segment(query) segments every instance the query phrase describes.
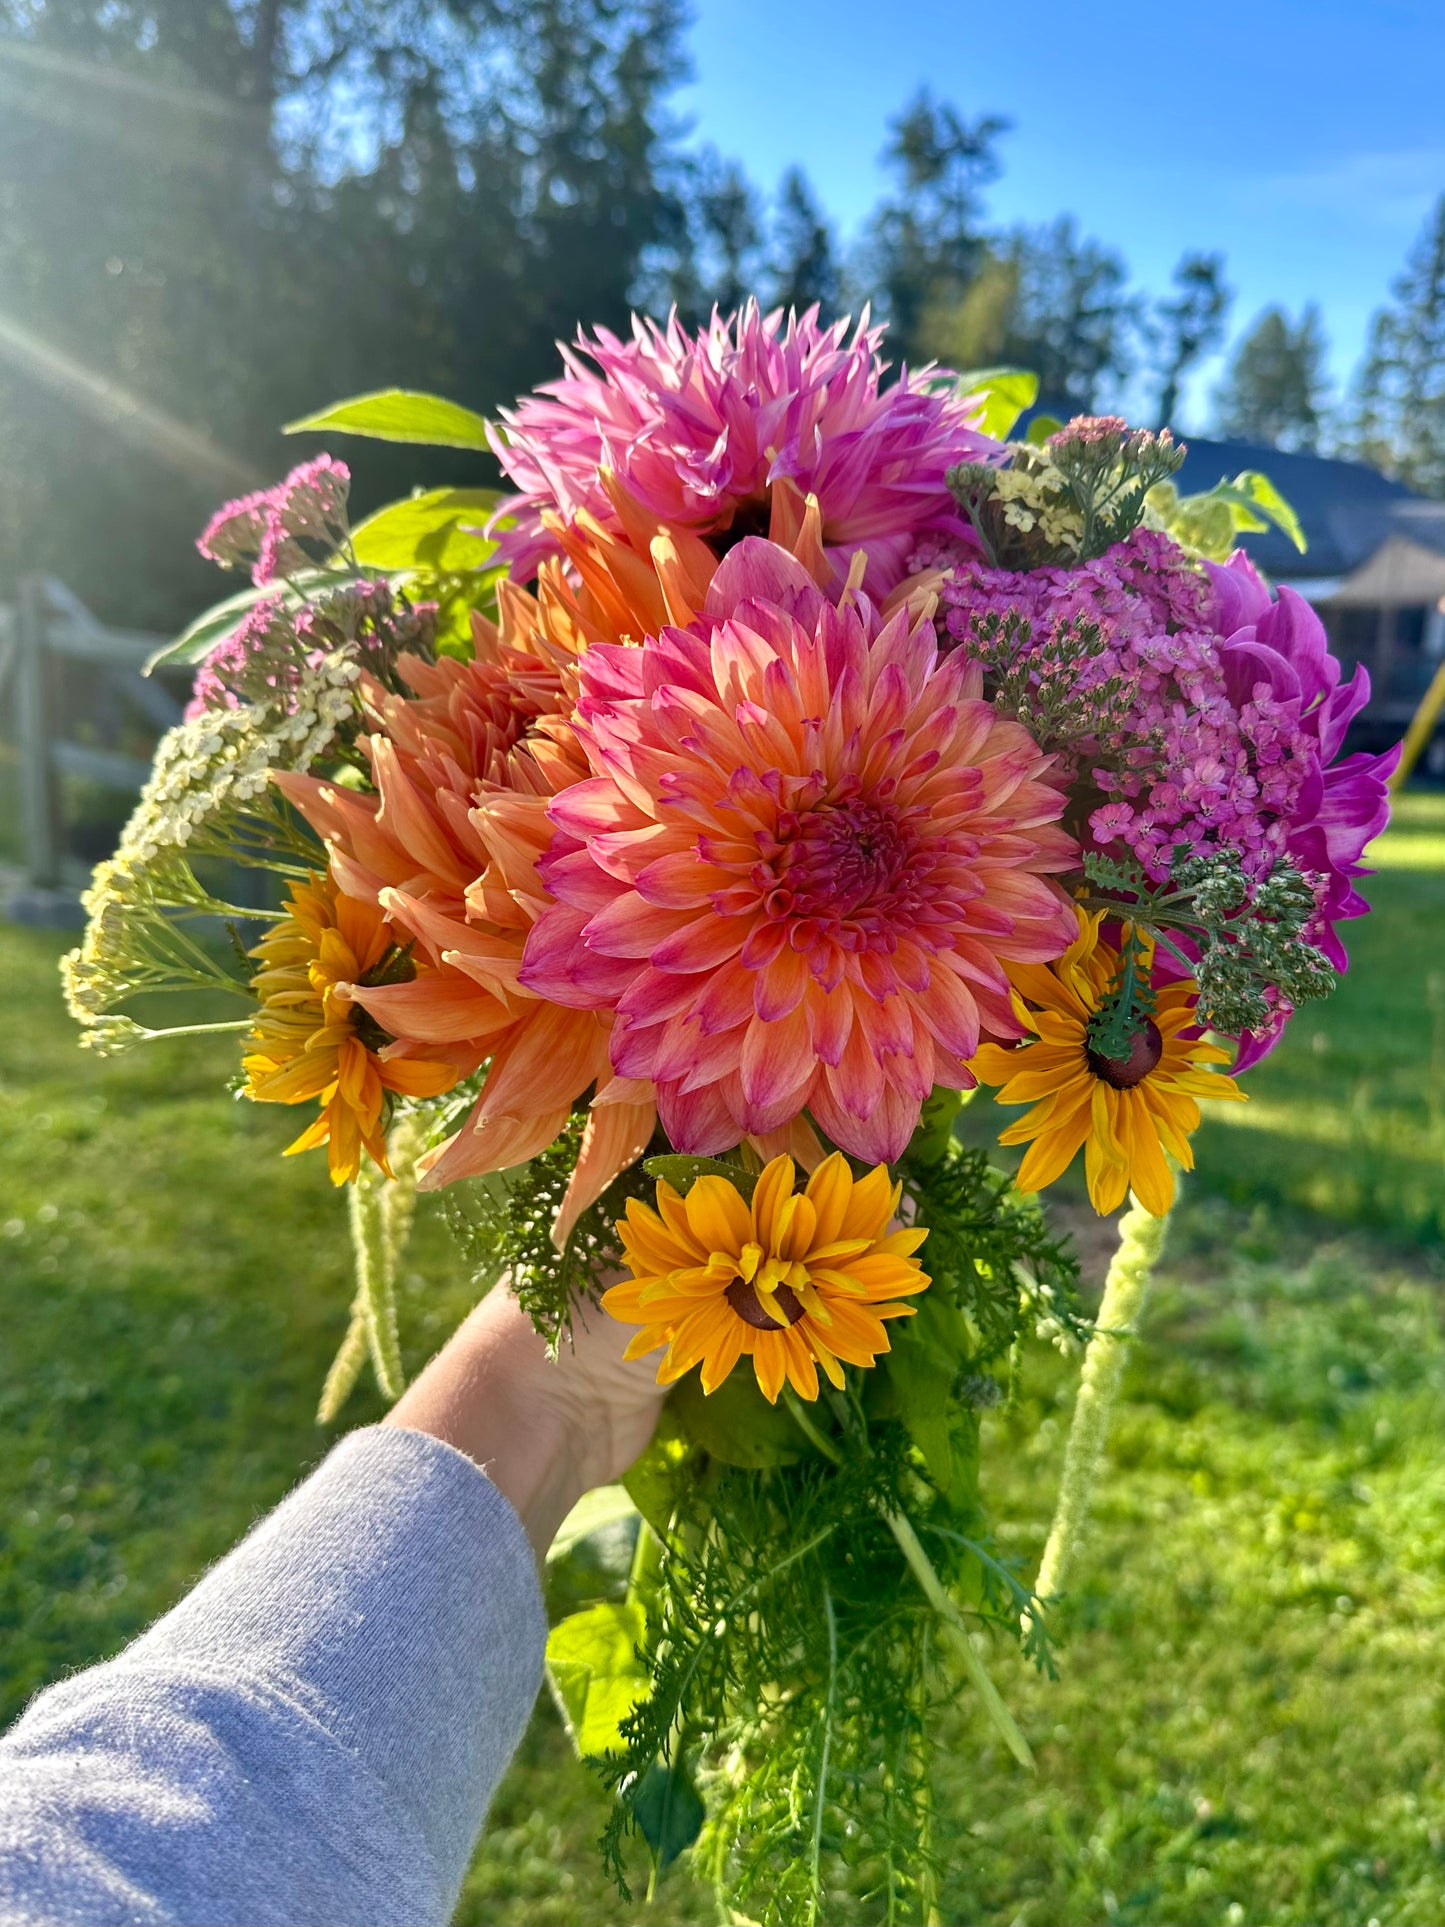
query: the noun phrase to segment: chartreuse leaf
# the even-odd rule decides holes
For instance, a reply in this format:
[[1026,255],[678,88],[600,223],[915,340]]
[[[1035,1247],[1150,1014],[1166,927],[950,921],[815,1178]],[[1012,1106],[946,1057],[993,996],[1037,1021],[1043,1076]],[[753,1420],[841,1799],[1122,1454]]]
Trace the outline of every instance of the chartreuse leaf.
[[1301,553],[1307,545],[1297,514],[1266,476],[1257,471],[1243,471],[1231,481],[1222,480],[1209,491],[1181,497],[1171,481],[1155,485],[1146,499],[1153,520],[1183,546],[1206,558],[1223,561],[1232,549],[1238,532],[1262,532],[1272,524],[1280,528]]
[[647,1523],[660,1535],[665,1536],[672,1527],[678,1484],[679,1470],[692,1448],[669,1401],[664,1409],[650,1445],[624,1476],[623,1485],[633,1505]]
[[427,393],[398,389],[388,389],[350,398],[321,411],[287,424],[284,432],[321,431],[346,432],[383,440],[475,449],[487,449],[487,425],[483,417],[457,403]]
[[1031,446],[1037,447],[1041,446],[1064,426],[1058,417],[1047,414],[1039,414],[1031,421],[1025,436],[1025,441]]
[[596,1488],[584,1495],[564,1519],[547,1553],[548,1565],[564,1558],[576,1546],[592,1534],[609,1526],[637,1517],[637,1508],[623,1485],[615,1484]]
[[619,1727],[648,1692],[648,1677],[636,1653],[645,1635],[645,1612],[638,1600],[596,1604],[559,1622],[549,1633],[546,1648],[547,1669],[556,1699],[579,1756],[586,1758],[621,1749],[625,1744]]
[[757,1176],[740,1165],[713,1158],[668,1154],[645,1159],[642,1168],[651,1178],[668,1182],[684,1197],[692,1185],[703,1176],[719,1176],[737,1188],[745,1200],[750,1202]]
[[422,570],[437,573],[459,573],[486,569],[497,543],[477,531],[494,509],[499,496],[491,490],[433,489],[383,507],[354,530],[352,540],[356,557],[362,565],[387,571]]
[[1020,417],[1038,399],[1039,377],[1031,371],[1007,367],[996,367],[965,372],[958,377],[957,394],[975,405],[973,409],[974,423],[983,433],[1000,440],[1007,438]]
[[1261,529],[1271,522],[1286,534],[1300,553],[1306,552],[1307,543],[1299,519],[1292,506],[1261,471],[1244,471],[1237,475],[1227,489],[1220,485],[1226,499],[1236,506],[1236,513],[1241,516],[1252,510],[1265,519],[1251,522],[1240,521],[1239,526]]
[[654,1761],[627,1799],[639,1828],[652,1851],[660,1874],[699,1836],[706,1810],[683,1761]]
[[676,1385],[668,1404],[684,1436],[725,1464],[751,1469],[797,1463],[810,1448],[783,1405],[770,1405],[758,1387],[750,1359],[743,1359],[711,1395],[703,1393],[699,1372],[691,1371]]

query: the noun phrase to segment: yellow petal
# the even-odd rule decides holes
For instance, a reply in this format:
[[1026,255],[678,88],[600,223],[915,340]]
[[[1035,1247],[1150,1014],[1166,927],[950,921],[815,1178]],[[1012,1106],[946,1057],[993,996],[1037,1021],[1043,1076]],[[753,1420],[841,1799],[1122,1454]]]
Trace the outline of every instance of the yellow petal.
[[752,1219],[739,1191],[727,1180],[719,1176],[708,1175],[700,1178],[691,1186],[686,1199],[686,1215],[692,1233],[706,1253],[721,1252],[737,1254],[752,1235]]

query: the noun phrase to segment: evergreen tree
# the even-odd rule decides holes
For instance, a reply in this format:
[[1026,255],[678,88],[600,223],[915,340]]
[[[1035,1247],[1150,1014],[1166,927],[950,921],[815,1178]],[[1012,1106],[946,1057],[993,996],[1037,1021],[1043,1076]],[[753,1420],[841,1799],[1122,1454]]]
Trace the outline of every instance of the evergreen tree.
[[1328,407],[1325,368],[1326,345],[1316,305],[1308,305],[1295,325],[1278,306],[1265,310],[1239,342],[1226,375],[1214,398],[1218,432],[1224,436],[1288,450],[1317,450]]
[[[50,568],[103,614],[137,626],[170,627],[219,585],[189,545],[217,498],[275,473],[314,444],[285,444],[278,424],[341,394],[398,383],[438,390],[488,410],[541,379],[556,364],[554,342],[585,322],[624,327],[642,263],[675,244],[682,215],[666,179],[672,133],[660,105],[679,73],[675,0],[191,0],[0,0],[0,309],[10,326],[0,337],[0,430],[15,483],[0,508],[0,601],[21,569]],[[362,508],[427,477],[486,476],[479,459],[348,442]]]
[[987,258],[987,242],[980,225],[980,192],[999,172],[996,144],[1009,122],[989,115],[967,123],[949,103],[936,103],[925,89],[891,124],[885,159],[899,181],[896,196],[882,203],[872,221],[864,271],[891,326],[890,345],[894,354],[914,363],[928,358],[927,340],[938,333],[940,318],[956,310]]
[[771,303],[801,313],[816,302],[825,322],[838,312],[842,300],[841,280],[831,227],[816,202],[803,172],[793,167],[782,178],[769,240]]
[[1137,305],[1126,289],[1127,271],[1119,255],[1078,235],[1073,219],[1064,216],[1048,228],[1018,230],[991,246],[971,286],[952,312],[930,311],[924,345],[929,354],[954,367],[969,368],[1001,364],[1028,367],[1040,376],[1040,405],[1063,416],[1094,409],[1105,382],[1126,380],[1132,368],[1131,329]]
[[1411,251],[1404,271],[1392,286],[1393,301],[1373,316],[1365,358],[1354,385],[1348,443],[1351,453],[1426,494],[1445,497],[1445,198],[1441,196]]
[[1156,301],[1143,329],[1153,348],[1154,365],[1160,382],[1156,416],[1158,427],[1174,426],[1183,378],[1222,338],[1232,294],[1223,281],[1224,262],[1221,254],[1184,253],[1173,272],[1174,295]]

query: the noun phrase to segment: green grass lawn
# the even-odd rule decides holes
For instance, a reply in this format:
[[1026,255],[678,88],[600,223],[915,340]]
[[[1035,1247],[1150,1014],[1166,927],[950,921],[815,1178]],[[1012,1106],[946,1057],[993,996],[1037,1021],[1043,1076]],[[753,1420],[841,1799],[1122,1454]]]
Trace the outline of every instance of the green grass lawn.
[[[1376,916],[1352,933],[1353,971],[1335,1000],[1298,1018],[1284,1047],[1250,1078],[1251,1100],[1200,1131],[1198,1173],[1178,1215],[1147,1334],[1134,1359],[1089,1542],[1064,1614],[1060,1680],[1038,1680],[1000,1651],[994,1665],[1040,1758],[1031,1778],[995,1752],[965,1703],[950,1738],[939,1824],[959,1870],[942,1895],[947,1922],[1432,1923],[1445,1918],[1445,1361],[1440,1316],[1445,1210],[1445,797],[1416,796],[1377,852]],[[310,1415],[349,1299],[343,1215],[316,1159],[281,1160],[293,1118],[229,1098],[228,1040],[180,1042],[107,1063],[77,1050],[54,981],[59,938],[0,928],[5,1021],[0,1030],[0,1403],[8,1449],[0,1460],[0,1716],[9,1719],[44,1680],[113,1651],[176,1596],[327,1448]],[[650,1909],[625,1909],[599,1880],[592,1846],[606,1807],[544,1703],[497,1802],[458,1915],[467,1924],[710,1921],[711,1901],[675,1871]],[[993,1419],[985,1471],[1006,1543],[1026,1562],[1042,1547],[1077,1367],[1048,1353],[1034,1360],[1015,1408]],[[406,1269],[404,1321],[413,1363],[432,1349],[466,1304],[466,1285],[440,1222],[424,1214]],[[1059,1205],[1096,1272],[1109,1246],[1068,1190]],[[359,1397],[345,1416],[361,1423],[378,1409]]]

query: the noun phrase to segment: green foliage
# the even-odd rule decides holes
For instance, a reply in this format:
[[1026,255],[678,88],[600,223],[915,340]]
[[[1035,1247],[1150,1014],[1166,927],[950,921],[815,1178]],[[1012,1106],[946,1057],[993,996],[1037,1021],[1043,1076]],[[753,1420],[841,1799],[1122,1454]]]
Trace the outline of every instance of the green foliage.
[[380,440],[480,450],[488,448],[486,419],[475,412],[436,395],[411,390],[389,389],[354,397],[285,424],[285,433],[341,431]]
[[[949,365],[967,367],[983,361],[1011,363],[1034,371],[1038,397],[1067,414],[1091,411],[1106,379],[1126,380],[1135,364],[1131,336],[1139,302],[1126,291],[1127,271],[1119,254],[1080,234],[1071,215],[1042,227],[1018,229],[990,239],[976,273],[955,304],[937,303],[926,312],[927,349]],[[1049,417],[1051,431],[1062,425]],[[995,432],[1006,436],[1011,424]]]
[[1222,480],[1210,490],[1181,498],[1173,482],[1163,481],[1149,491],[1147,502],[1148,521],[1164,530],[1189,553],[1219,561],[1227,558],[1241,532],[1262,532],[1272,525],[1278,527],[1302,554],[1307,542],[1295,510],[1262,472],[1243,470],[1230,481]]
[[435,489],[422,491],[382,509],[356,527],[352,539],[355,556],[360,564],[389,572],[416,570],[434,574],[484,572],[496,547],[495,542],[480,533],[478,526],[489,518],[499,498],[494,490]]
[[[624,1887],[623,1837],[641,1830],[659,1871],[674,1846],[657,1809],[696,1778],[708,1810],[697,1855],[729,1905],[777,1922],[836,1917],[836,1887],[859,1881],[890,1911],[920,1902],[934,1875],[928,1839],[928,1747],[935,1703],[967,1683],[1021,1759],[1029,1752],[966,1633],[965,1611],[1018,1637],[1027,1593],[990,1548],[978,1490],[978,1418],[988,1368],[1044,1316],[1051,1332],[1074,1319],[1071,1261],[980,1155],[937,1142],[959,1106],[952,1094],[936,1103],[917,1161],[905,1167],[906,1211],[931,1226],[930,1285],[873,1372],[848,1371],[848,1389],[806,1405],[790,1392],[773,1408],[742,1368],[709,1397],[691,1373],[671,1393],[664,1430],[626,1483],[652,1529],[640,1544],[628,1599],[646,1612],[646,1689],[598,1766],[619,1797],[604,1852]],[[675,1167],[680,1182],[708,1175],[707,1160],[654,1159],[649,1170]],[[573,1618],[568,1637],[614,1636],[618,1622]]]
[[1217,430],[1222,436],[1290,450],[1315,451],[1328,410],[1327,344],[1322,334],[1319,308],[1313,302],[1305,307],[1296,325],[1280,307],[1266,308],[1237,346],[1215,400]]
[[757,1469],[796,1462],[806,1454],[807,1444],[785,1408],[767,1403],[748,1364],[742,1364],[711,1394],[703,1393],[698,1372],[689,1372],[671,1394],[668,1407],[683,1436],[721,1464]]
[[644,1162],[643,1169],[648,1177],[669,1183],[684,1196],[698,1179],[704,1176],[717,1176],[735,1187],[747,1202],[751,1200],[757,1173],[740,1163],[718,1159],[668,1153],[649,1157]]
[[[1316,911],[1314,892],[1305,878],[1286,859],[1276,859],[1265,878],[1246,876],[1238,849],[1227,845],[1196,852],[1176,849],[1167,883],[1157,885],[1134,859],[1119,860],[1094,851],[1083,858],[1084,874],[1095,890],[1087,905],[1120,912],[1164,941],[1200,984],[1198,1015],[1202,1023],[1232,1036],[1261,1029],[1271,1020],[1273,992],[1298,1005],[1329,996],[1338,982],[1328,958],[1302,935]],[[1112,1000],[1096,1021],[1109,1022],[1118,1014],[1119,1036],[1137,1027],[1122,1004]],[[1183,934],[1198,952],[1197,961],[1172,944],[1169,933]],[[1105,1055],[1126,1054],[1110,1048]]]
[[647,1691],[647,1677],[638,1655],[646,1630],[645,1612],[636,1599],[596,1604],[559,1622],[549,1633],[546,1650],[548,1673],[574,1745],[583,1758],[614,1753],[623,1743],[622,1726]]
[[677,1857],[697,1839],[706,1818],[706,1808],[684,1764],[655,1761],[642,1777],[630,1801],[632,1817],[651,1851],[658,1872],[663,1874]]
[[1429,496],[1445,496],[1445,199],[1443,195],[1430,211],[1391,290],[1392,299],[1373,315],[1364,359],[1349,402],[1346,451]]
[[1008,367],[969,370],[958,377],[958,395],[979,403],[972,418],[983,434],[1005,441],[1020,417],[1036,401],[1039,390],[1039,376],[1030,370]]
[[910,1153],[899,1169],[905,1196],[930,1233],[920,1257],[935,1283],[968,1326],[968,1351],[958,1350],[958,1367],[981,1372],[1008,1355],[1023,1332],[1034,1325],[1080,1337],[1089,1329],[1077,1301],[1077,1266],[1066,1241],[1051,1232],[1037,1202],[1014,1192],[1008,1177],[981,1151],[954,1144],[948,1157],[937,1163],[917,1164]]
[[[587,1112],[578,1108],[557,1140],[528,1164],[451,1184],[442,1194],[442,1209],[481,1291],[487,1290],[507,1271],[519,1302],[553,1350],[570,1330],[574,1305],[592,1297],[600,1273],[621,1263],[622,1250],[614,1225],[630,1195],[651,1196],[653,1188],[638,1165],[622,1175],[578,1220],[560,1252],[552,1242],[551,1229],[575,1167]],[[459,1090],[440,1121],[438,1138],[460,1127],[476,1096],[475,1081]]]

